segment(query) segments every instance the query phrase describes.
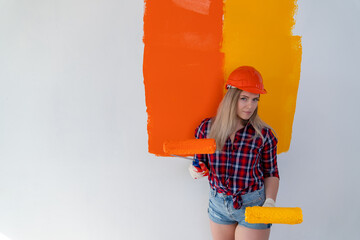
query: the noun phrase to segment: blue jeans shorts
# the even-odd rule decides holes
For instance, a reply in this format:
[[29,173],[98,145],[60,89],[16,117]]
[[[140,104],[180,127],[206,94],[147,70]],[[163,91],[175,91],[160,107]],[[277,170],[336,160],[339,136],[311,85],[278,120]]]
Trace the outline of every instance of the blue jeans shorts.
[[264,187],[248,194],[242,195],[242,199],[243,203],[240,209],[235,209],[233,206],[232,197],[221,193],[216,192],[216,190],[210,188],[209,205],[208,211],[209,217],[213,222],[220,224],[224,224],[228,225],[233,224],[238,224],[248,228],[257,229],[266,229],[271,227],[271,224],[252,224],[245,222],[245,208],[253,206],[262,206],[265,201],[265,196]]

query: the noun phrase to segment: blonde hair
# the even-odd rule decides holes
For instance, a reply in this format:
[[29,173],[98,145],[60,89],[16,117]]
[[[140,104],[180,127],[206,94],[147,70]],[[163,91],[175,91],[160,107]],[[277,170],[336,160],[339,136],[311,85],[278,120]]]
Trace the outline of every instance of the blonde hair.
[[248,122],[254,127],[255,131],[255,137],[261,137],[264,142],[264,137],[261,132],[263,128],[267,127],[274,131],[270,126],[263,121],[261,119],[258,115],[258,108],[256,108],[253,114],[248,121],[246,121],[240,118],[237,113],[237,106],[238,100],[242,90],[235,88],[230,88],[225,95],[218,108],[216,116],[212,120],[212,122],[208,138],[214,138],[216,142],[217,150],[221,151],[226,141],[231,134],[235,132],[237,127],[238,121],[242,121],[243,126]]

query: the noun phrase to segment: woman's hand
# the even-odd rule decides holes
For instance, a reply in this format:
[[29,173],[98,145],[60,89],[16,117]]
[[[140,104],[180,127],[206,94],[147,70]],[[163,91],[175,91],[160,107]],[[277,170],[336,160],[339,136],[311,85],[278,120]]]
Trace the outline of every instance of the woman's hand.
[[275,207],[275,201],[271,198],[267,198],[264,203],[262,207]]
[[198,167],[196,167],[192,164],[190,164],[189,169],[188,167],[191,176],[192,176],[193,179],[198,179],[209,175],[209,171],[206,166],[203,162],[199,162],[200,168]]

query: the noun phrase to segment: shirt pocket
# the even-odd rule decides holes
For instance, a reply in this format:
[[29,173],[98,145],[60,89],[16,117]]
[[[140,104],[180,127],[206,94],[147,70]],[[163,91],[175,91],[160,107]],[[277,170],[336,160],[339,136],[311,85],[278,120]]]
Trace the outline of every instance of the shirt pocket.
[[[256,138],[258,139],[254,139],[244,140],[240,146],[238,150],[238,152],[244,156],[250,160],[248,161],[256,161],[256,159],[259,159],[258,156],[261,156],[263,146],[261,138]],[[253,162],[254,164],[256,163],[254,162]]]

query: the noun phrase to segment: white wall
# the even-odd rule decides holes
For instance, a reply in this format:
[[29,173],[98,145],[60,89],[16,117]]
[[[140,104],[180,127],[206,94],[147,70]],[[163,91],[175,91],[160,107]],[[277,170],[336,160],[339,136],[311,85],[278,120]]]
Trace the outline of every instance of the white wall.
[[[193,181],[187,171],[188,162],[180,159],[156,157],[147,153],[147,120],[142,73],[143,45],[142,41],[143,1],[87,0],[16,0],[0,0],[0,232],[12,240],[147,239],[211,239],[207,213],[207,196],[208,186],[206,180]],[[360,1],[300,0],[294,34],[302,36],[303,56],[301,77],[290,151],[279,156],[281,183],[277,206],[298,206],[303,209],[304,221],[301,225],[274,225],[271,239],[284,240],[295,239],[320,240],[356,239],[360,220],[358,178],[359,161],[358,152],[359,135],[358,120],[360,115],[357,96],[360,87],[358,74],[360,50],[359,13]]]

